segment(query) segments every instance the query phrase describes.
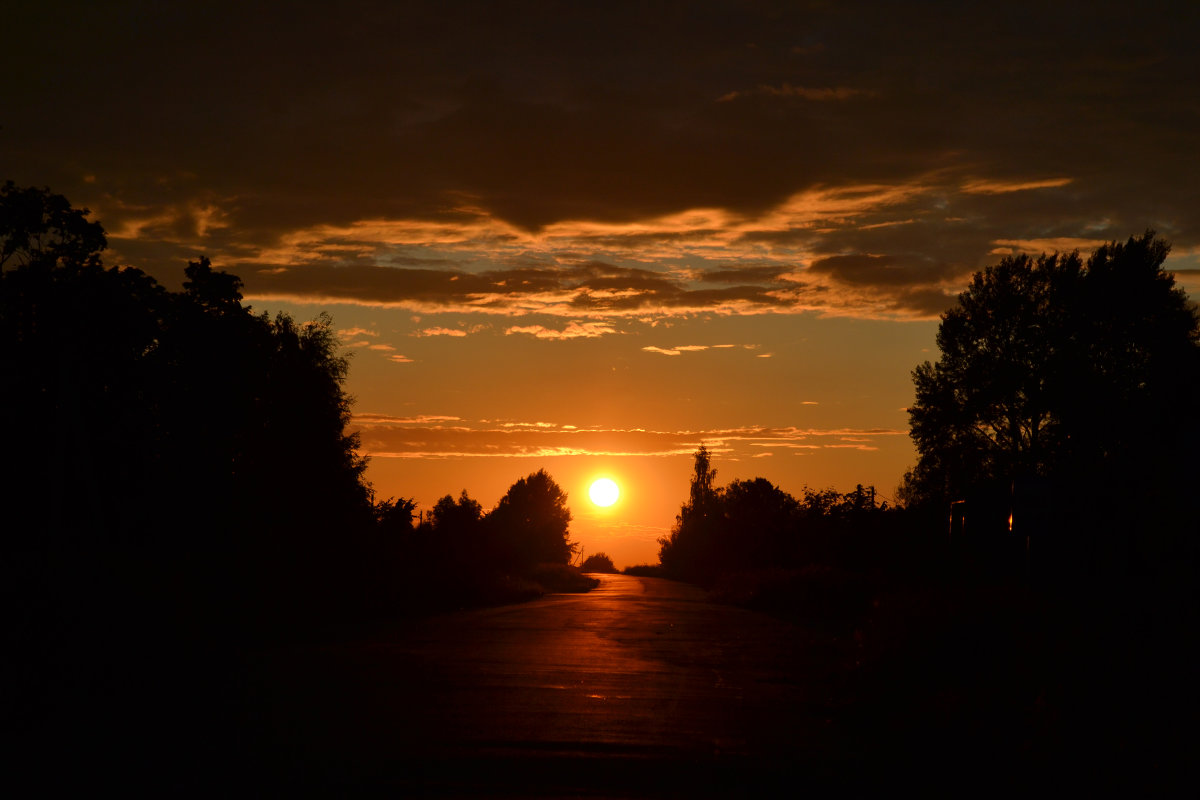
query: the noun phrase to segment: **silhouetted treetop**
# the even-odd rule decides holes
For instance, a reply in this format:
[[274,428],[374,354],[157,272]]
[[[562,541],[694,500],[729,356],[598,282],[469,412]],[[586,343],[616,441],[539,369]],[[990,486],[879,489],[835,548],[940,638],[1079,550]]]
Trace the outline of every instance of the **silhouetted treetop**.
[[196,262],[189,262],[185,270],[186,280],[183,285],[184,292],[202,308],[208,311],[225,312],[240,310],[242,281],[237,276],[220,271],[213,270],[210,261],[205,255]]
[[571,517],[566,494],[545,470],[539,470],[513,484],[488,516],[489,525],[502,559],[516,568],[523,568],[539,563],[568,564],[577,546],[570,542],[568,528]]
[[1084,264],[1078,253],[1010,257],[976,275],[954,308],[945,313],[936,338],[942,355],[936,364],[925,362],[912,372],[917,396],[910,410],[911,432],[921,459],[905,481],[908,500],[951,500],[982,484],[1094,467],[1096,463],[1152,459],[1168,452],[1173,430],[1195,392],[1199,327],[1195,309],[1162,266],[1170,247],[1150,231],[1142,236],[1100,247]]
[[39,265],[44,267],[63,266],[77,267],[99,265],[99,254],[108,244],[102,226],[97,222],[87,220],[89,210],[72,208],[66,198],[44,189],[17,187],[10,179],[0,190],[0,271],[14,267]]
[[618,572],[614,564],[609,556],[602,552],[598,552],[585,558],[580,566],[580,570],[583,572],[603,573],[614,574]]
[[778,568],[797,569],[815,562],[835,561],[845,555],[847,532],[859,534],[874,527],[887,506],[878,504],[873,487],[857,486],[853,492],[843,494],[833,489],[815,490],[805,487],[801,501],[764,478],[735,480],[723,488],[715,486],[715,474],[707,448],[702,446],[695,454],[693,476],[688,500],[684,503],[669,536],[660,539],[660,564],[667,575],[708,584],[734,572]]
[[399,498],[391,497],[374,503],[375,522],[378,528],[384,535],[410,534],[414,529],[416,502],[411,498]]
[[211,588],[227,584],[225,601],[261,592],[297,602],[320,594],[300,586],[321,571],[326,586],[357,557],[352,546],[328,547],[334,537],[345,543],[372,524],[372,497],[356,435],[347,431],[351,400],[343,390],[348,368],[327,315],[300,325],[287,315],[256,315],[242,305],[238,277],[214,270],[206,257],[188,265],[184,291],[169,292],[136,268],[105,268],[98,256],[105,242],[102,228],[48,190],[18,189],[9,182],[0,192],[0,239],[5,266],[0,276],[0,368],[7,389],[0,395],[0,436],[13,468],[0,483],[0,506],[6,510],[5,547],[16,550],[130,552],[171,562]]

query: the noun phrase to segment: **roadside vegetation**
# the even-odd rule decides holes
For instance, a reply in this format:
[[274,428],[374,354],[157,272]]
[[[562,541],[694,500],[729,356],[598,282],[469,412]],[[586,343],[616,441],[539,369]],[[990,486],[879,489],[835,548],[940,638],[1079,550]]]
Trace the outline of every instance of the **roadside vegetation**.
[[8,467],[0,484],[0,573],[14,679],[2,698],[6,716],[22,731],[22,747],[12,755],[50,773],[63,770],[56,753],[81,753],[76,773],[128,783],[126,753],[137,753],[148,786],[159,769],[164,787],[212,765],[215,740],[230,739],[230,726],[258,702],[245,689],[246,660],[267,649],[358,636],[394,620],[462,607],[516,602],[555,592],[590,590],[597,582],[570,565],[577,547],[570,539],[566,494],[544,470],[518,479],[495,507],[486,512],[465,493],[444,498],[419,522],[411,499],[376,497],[349,423],[351,399],[343,389],[349,368],[327,314],[306,323],[244,305],[239,277],[218,270],[203,256],[185,265],[181,290],[171,291],[137,268],[104,264],[104,229],[58,194],[7,182],[0,190],[0,434]]
[[584,572],[613,574],[618,572],[610,557],[601,551],[585,558],[579,568]]
[[[1004,753],[1023,768],[1073,755],[1110,763],[1124,773],[1165,776],[1185,762],[1196,738],[1181,722],[1200,707],[1200,696],[1179,653],[1196,649],[1200,514],[1191,490],[1200,478],[1198,427],[1186,423],[1200,400],[1200,319],[1195,308],[1162,267],[1170,246],[1149,232],[1098,248],[1086,261],[1076,253],[1009,257],[977,275],[938,329],[939,362],[919,365],[913,372],[916,400],[909,412],[920,461],[901,481],[899,508],[878,502],[873,488],[860,486],[850,493],[808,489],[796,498],[761,477],[718,486],[711,451],[698,448],[690,488],[670,535],[660,540],[659,575],[700,584],[715,598],[788,619],[842,655],[847,702],[865,721],[863,747],[905,755],[935,752],[952,761],[981,752]],[[656,574],[644,565],[631,574]]]
[[186,264],[181,291],[170,291],[136,268],[103,264],[106,237],[101,226],[58,194],[8,183],[0,188],[0,366],[8,388],[0,396],[0,425],[11,467],[0,487],[6,518],[2,545],[16,595],[34,616],[17,627],[33,632],[61,624],[91,631],[90,620],[117,619],[135,637],[138,627],[161,627],[184,641],[256,641],[312,635],[364,620],[422,613],[455,605],[506,602],[554,591],[579,591],[590,584],[569,564],[575,552],[565,494],[544,470],[517,480],[495,508],[486,512],[465,494],[444,497],[418,525],[412,500],[376,497],[349,423],[352,400],[343,389],[349,368],[327,314],[306,322],[258,311],[243,303],[240,278],[216,269],[205,257]]

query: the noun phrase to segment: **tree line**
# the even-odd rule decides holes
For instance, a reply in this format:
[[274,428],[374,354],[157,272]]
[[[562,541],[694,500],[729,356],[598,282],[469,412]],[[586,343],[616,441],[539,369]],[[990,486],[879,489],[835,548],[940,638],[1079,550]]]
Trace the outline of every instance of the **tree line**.
[[702,444],[694,454],[694,469],[689,492],[669,535],[660,539],[659,561],[666,575],[710,585],[721,576],[739,571],[773,569],[796,569],[815,563],[841,563],[851,556],[847,538],[880,527],[890,507],[878,499],[874,487],[857,486],[853,492],[841,493],[832,488],[815,490],[805,486],[799,499],[761,477],[733,481],[723,488],[717,485],[710,450]]
[[7,562],[39,566],[19,580],[33,595],[53,586],[43,612],[60,615],[121,600],[117,616],[174,615],[171,626],[216,635],[310,628],[367,615],[406,613],[405,605],[425,607],[469,586],[481,602],[504,576],[524,576],[543,563],[566,566],[573,555],[565,493],[543,470],[518,480],[489,514],[466,496],[440,500],[424,525],[412,526],[413,501],[375,498],[350,422],[351,399],[344,389],[349,366],[326,313],[309,323],[256,311],[243,303],[241,280],[201,258],[186,265],[182,291],[170,291],[136,267],[104,265],[101,255],[108,244],[102,226],[58,194],[7,183],[0,190],[0,371],[0,417],[6,461],[0,496],[6,519],[2,544]]
[[445,495],[417,522],[414,500],[389,498],[376,504],[377,536],[388,553],[389,574],[386,583],[393,595],[392,607],[427,609],[443,602],[457,605],[522,598],[540,590],[577,591],[593,587],[594,580],[582,578],[579,570],[569,567],[580,547],[569,538],[570,513],[565,492],[544,469],[517,480],[488,513],[464,488],[458,496]]
[[942,316],[937,336],[940,360],[921,364],[913,372],[916,400],[908,411],[919,462],[905,476],[898,495],[906,505],[942,513],[954,502],[974,528],[1031,538],[1056,571],[1151,576],[1197,563],[1195,484],[1200,477],[1200,427],[1192,422],[1200,401],[1200,315],[1164,265],[1171,246],[1150,230],[1142,235],[1100,246],[1086,260],[1077,252],[1010,256],[976,274],[955,305]]
[[861,570],[889,564],[892,572],[911,570],[945,550],[929,547],[936,537],[948,548],[956,535],[964,554],[994,572],[1030,579],[1035,565],[1039,580],[1067,582],[1124,576],[1182,586],[1195,571],[1200,550],[1195,534],[1200,518],[1192,491],[1200,477],[1200,427],[1190,423],[1200,403],[1200,314],[1163,266],[1171,247],[1151,230],[1124,243],[1105,243],[1085,260],[1078,253],[1011,256],[976,274],[955,305],[943,315],[936,338],[942,357],[913,370],[915,401],[908,410],[919,462],[904,476],[897,493],[900,509],[877,502],[874,487],[844,493],[808,489],[797,499],[762,477],[718,487],[709,450],[699,447],[689,492],[669,536],[660,540],[660,567],[664,574],[711,585],[740,572],[825,566]]

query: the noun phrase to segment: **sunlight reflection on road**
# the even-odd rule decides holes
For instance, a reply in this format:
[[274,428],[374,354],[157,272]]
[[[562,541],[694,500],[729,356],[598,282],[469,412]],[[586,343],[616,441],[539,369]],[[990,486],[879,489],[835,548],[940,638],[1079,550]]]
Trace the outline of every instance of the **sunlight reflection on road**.
[[665,758],[775,757],[822,748],[830,736],[821,707],[827,696],[819,684],[803,680],[814,672],[806,639],[799,629],[747,611],[708,603],[696,587],[655,579],[600,574],[601,586],[583,595],[552,595],[531,603],[447,614],[410,626],[373,641],[310,653],[304,670],[279,670],[286,677],[272,686],[280,708],[290,708],[290,737],[325,758],[331,749],[356,762],[496,757],[604,755],[608,757]]

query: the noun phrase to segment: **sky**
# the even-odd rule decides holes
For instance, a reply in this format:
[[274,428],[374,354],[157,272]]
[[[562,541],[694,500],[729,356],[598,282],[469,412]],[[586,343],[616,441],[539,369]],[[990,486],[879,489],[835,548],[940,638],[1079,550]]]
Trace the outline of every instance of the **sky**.
[[[1200,13],[1194,3],[1060,3],[650,2],[32,3],[6,3],[6,45],[0,53],[0,178],[64,193],[109,232],[107,263],[135,266],[178,289],[186,262],[203,254],[243,279],[246,304],[306,320],[328,311],[352,363],[347,388],[377,497],[413,497],[421,510],[463,489],[489,509],[515,480],[544,467],[570,496],[573,540],[622,564],[653,562],[686,494],[695,448],[707,444],[720,482],[762,476],[789,492],[872,484],[887,499],[917,458],[907,431],[913,367],[936,358],[937,321],[975,272],[1010,254],[1081,250],[1154,229],[1174,245],[1167,266],[1194,298],[1200,290]],[[587,502],[587,486],[602,475],[620,484],[622,500],[606,510]]]

